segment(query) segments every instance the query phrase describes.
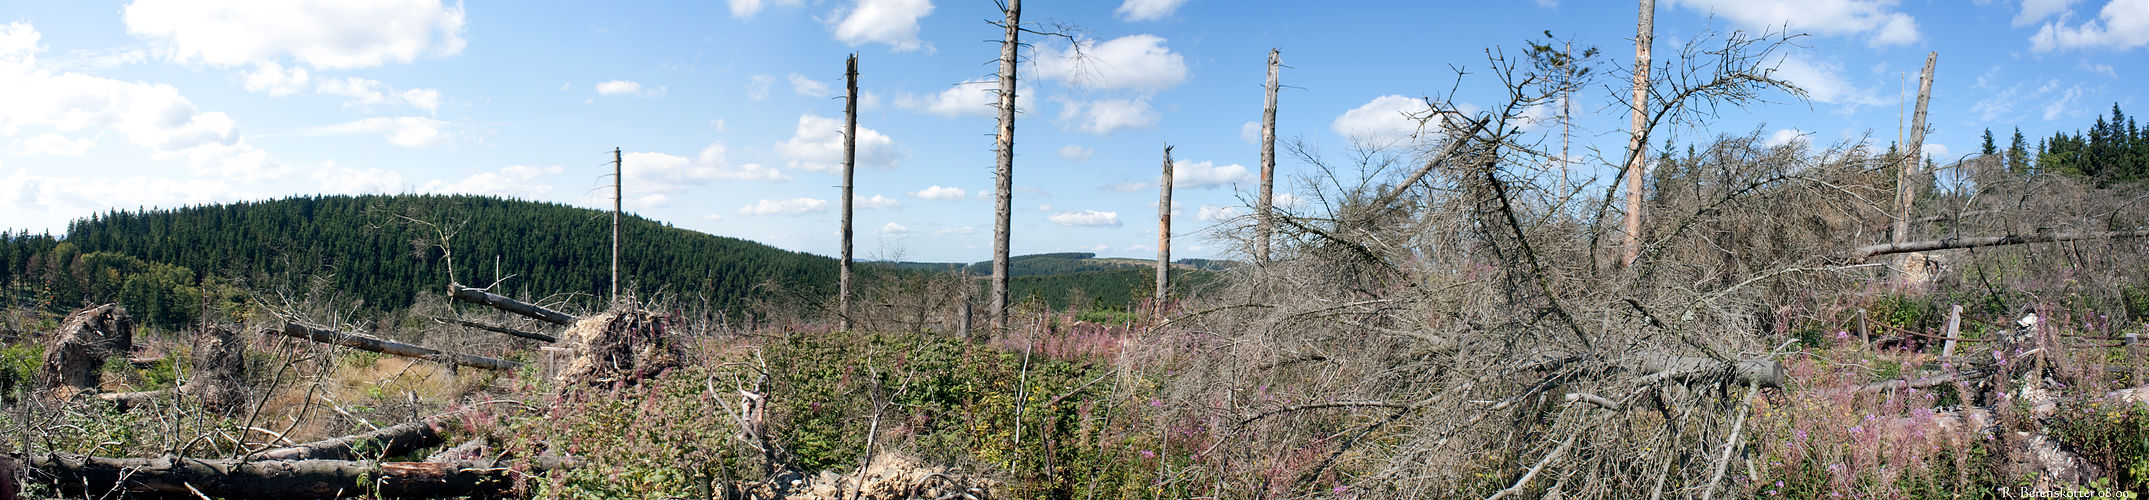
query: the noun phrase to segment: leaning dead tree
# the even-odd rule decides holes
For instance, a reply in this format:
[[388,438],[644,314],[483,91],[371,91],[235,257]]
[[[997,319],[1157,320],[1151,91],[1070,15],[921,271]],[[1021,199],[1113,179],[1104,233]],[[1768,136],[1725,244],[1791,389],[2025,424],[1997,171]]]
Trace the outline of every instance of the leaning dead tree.
[[518,362],[458,353],[448,353],[435,349],[361,335],[341,332],[330,329],[310,326],[294,322],[287,322],[281,328],[269,330],[270,333],[373,352],[411,358],[437,360],[461,366],[495,370],[513,370],[523,365]]
[[560,326],[571,326],[577,320],[573,316],[534,304],[519,301],[480,289],[467,287],[451,282],[448,286],[449,295],[456,299],[486,306]]
[[1917,100],[1910,130],[1910,140],[1903,152],[1905,156],[1898,171],[1896,191],[1895,216],[1890,243],[1901,244],[1909,241],[1909,231],[1915,192],[1913,184],[1917,171],[1922,169],[1924,156],[1922,149],[1925,132],[1927,128],[1926,115],[1937,52],[1930,52],[1921,73]]

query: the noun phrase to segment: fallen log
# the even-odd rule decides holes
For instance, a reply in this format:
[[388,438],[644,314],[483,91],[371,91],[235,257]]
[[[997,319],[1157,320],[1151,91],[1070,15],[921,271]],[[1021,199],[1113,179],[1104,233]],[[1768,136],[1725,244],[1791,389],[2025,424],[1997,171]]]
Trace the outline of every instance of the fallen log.
[[523,338],[551,343],[557,341],[556,337],[541,333],[529,332],[477,322],[451,318],[434,318],[439,322],[510,335]]
[[57,489],[70,497],[102,497],[120,491],[119,497],[240,498],[447,497],[484,496],[504,492],[513,486],[515,477],[571,467],[569,460],[551,457],[513,464],[478,459],[446,463],[321,460],[257,461],[226,459],[209,460],[177,457],[141,458],[108,458],[59,453],[25,455],[22,460],[36,472],[24,476]]
[[479,289],[465,287],[455,282],[448,285],[449,294],[456,299],[487,306],[561,326],[570,326],[576,321],[575,317],[536,305],[519,301]]
[[1979,369],[1972,369],[1913,379],[1898,379],[1872,383],[1859,386],[1838,388],[1836,390],[1848,390],[1868,393],[1912,389],[1921,389],[1950,384],[1962,381],[1969,381],[1983,378],[1991,375],[1991,371]]
[[412,358],[449,361],[456,365],[495,370],[512,370],[523,366],[518,362],[458,353],[447,353],[439,350],[408,344],[307,326],[295,323],[286,323],[282,329],[272,331],[283,335],[374,352]]
[[2017,235],[1953,238],[1862,246],[1852,250],[1851,259],[1855,262],[1862,262],[1878,256],[1906,253],[2022,244],[2104,239],[2136,238],[2149,237],[2149,229],[2126,231],[2044,233]]
[[1657,379],[1689,379],[1717,374],[1727,374],[1738,382],[1772,388],[1781,387],[1786,377],[1784,366],[1779,362],[1763,359],[1748,359],[1726,362],[1706,357],[1676,356],[1652,353],[1640,355],[1638,364],[1641,371],[1649,374],[1644,378]]
[[365,450],[366,455],[382,457],[395,457],[443,444],[447,433],[465,428],[461,413],[446,413],[369,432],[304,443],[289,447],[266,450],[246,455],[247,460],[306,460],[310,459],[353,460],[360,458],[358,450]]

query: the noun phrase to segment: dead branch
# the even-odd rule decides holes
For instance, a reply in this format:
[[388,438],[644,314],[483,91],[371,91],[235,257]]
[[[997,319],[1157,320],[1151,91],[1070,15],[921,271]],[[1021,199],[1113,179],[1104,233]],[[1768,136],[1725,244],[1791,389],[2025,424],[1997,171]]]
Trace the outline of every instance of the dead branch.
[[536,305],[519,301],[480,289],[465,287],[457,283],[450,283],[448,289],[450,296],[463,301],[479,304],[561,326],[570,326],[576,321],[575,317]]
[[1991,236],[1954,238],[1871,245],[1856,248],[1851,253],[1852,262],[1863,262],[1874,257],[1904,253],[1999,246],[2021,244],[2149,237],[2149,229],[2126,231],[2042,233],[2026,235]]
[[551,335],[541,333],[531,332],[477,322],[451,318],[433,318],[438,322],[510,335],[523,338],[551,343],[557,343],[557,338]]
[[520,368],[522,363],[513,361],[456,353],[449,353],[425,347],[307,326],[296,323],[286,323],[282,329],[268,330],[278,334],[362,350],[411,358],[448,361],[456,365],[495,370],[511,370]]

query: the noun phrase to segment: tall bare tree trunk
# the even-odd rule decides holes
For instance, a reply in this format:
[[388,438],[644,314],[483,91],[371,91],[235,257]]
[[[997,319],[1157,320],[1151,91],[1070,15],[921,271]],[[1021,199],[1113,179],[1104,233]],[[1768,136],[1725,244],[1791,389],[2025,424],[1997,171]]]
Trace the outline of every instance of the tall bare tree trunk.
[[1564,45],[1564,64],[1562,78],[1562,86],[1570,86],[1561,96],[1561,110],[1560,119],[1563,127],[1561,155],[1559,160],[1560,170],[1560,177],[1558,185],[1560,196],[1566,196],[1570,189],[1568,176],[1570,164],[1571,122],[1571,103],[1572,87],[1575,74],[1571,40]]
[[1020,25],[1020,0],[1007,0],[1005,32],[1000,61],[999,74],[998,109],[999,127],[996,139],[996,204],[993,273],[991,288],[993,326],[1003,331],[1008,327],[1009,269],[1012,198],[1012,173],[1017,83],[1017,72]]
[[839,306],[838,311],[840,327],[845,330],[852,329],[851,302],[852,297],[854,176],[857,121],[857,66],[858,60],[855,52],[847,59],[846,74],[846,125],[844,136],[841,230],[841,250],[839,272]]
[[1171,216],[1173,181],[1173,162],[1171,154],[1172,146],[1166,144],[1163,149],[1162,172],[1160,183],[1158,254],[1156,268],[1154,297],[1160,305],[1169,297],[1168,273],[1170,262],[1171,232]]
[[621,199],[623,198],[622,162],[620,149],[615,146],[615,200],[612,225],[612,254],[611,277],[611,300],[616,301],[618,297],[620,242]]
[[1638,259],[1641,247],[1643,170],[1646,163],[1646,156],[1651,55],[1653,35],[1654,0],[1641,0],[1635,42],[1636,58],[1633,80],[1632,125],[1628,150],[1629,161],[1626,174],[1626,210],[1624,222],[1623,265],[1630,266]]
[[[1270,256],[1272,227],[1274,161],[1280,58],[1280,50],[1273,48],[1269,56],[1262,134],[1262,147],[1260,155],[1260,195],[1256,203],[1257,223],[1253,256],[1257,265],[1266,264]],[[1169,165],[1167,152],[1167,170]]]
[[1915,172],[1922,166],[1922,144],[1926,128],[1927,106],[1930,94],[1937,52],[1929,52],[1920,80],[1920,88],[1915,109],[1909,129],[1910,135],[1909,142],[1904,150],[1904,163],[1899,170],[1896,203],[1896,213],[1890,242],[1900,244],[1907,241],[1914,194],[1912,185]]

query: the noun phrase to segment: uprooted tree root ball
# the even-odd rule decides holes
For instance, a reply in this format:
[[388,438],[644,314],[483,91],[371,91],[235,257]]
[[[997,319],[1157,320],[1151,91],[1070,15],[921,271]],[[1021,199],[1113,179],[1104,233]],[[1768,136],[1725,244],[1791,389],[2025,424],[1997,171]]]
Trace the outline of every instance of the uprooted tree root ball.
[[70,392],[97,388],[102,380],[102,370],[107,358],[126,355],[132,348],[134,340],[135,320],[124,308],[115,303],[81,309],[68,316],[56,333],[45,355],[42,372],[39,377],[39,385],[50,390]]
[[672,320],[666,316],[630,305],[619,305],[605,312],[580,319],[561,336],[574,352],[573,357],[557,376],[556,381],[561,388],[610,384],[630,384],[679,366],[683,359],[682,344],[669,333]]

